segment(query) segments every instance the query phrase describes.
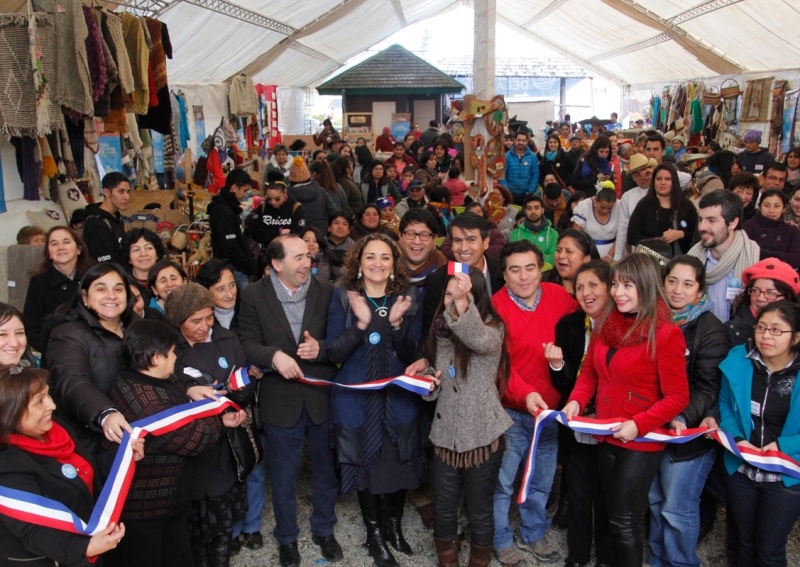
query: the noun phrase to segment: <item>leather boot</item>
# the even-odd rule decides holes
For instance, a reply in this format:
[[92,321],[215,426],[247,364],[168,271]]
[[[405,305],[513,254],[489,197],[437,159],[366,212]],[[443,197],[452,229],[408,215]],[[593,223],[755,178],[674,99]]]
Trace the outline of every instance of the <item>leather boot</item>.
[[386,494],[384,498],[386,506],[386,515],[385,528],[386,538],[388,542],[395,550],[408,555],[413,555],[413,550],[404,538],[402,531],[402,520],[406,497],[406,491],[402,490],[391,494]]
[[230,537],[224,534],[215,536],[212,539],[210,547],[210,563],[211,567],[230,567]]
[[492,553],[492,547],[481,547],[471,544],[470,549],[470,553],[468,567],[487,567],[491,561]]
[[437,567],[459,567],[456,540],[445,540],[434,537],[434,543],[439,562]]
[[381,507],[380,496],[372,494],[367,491],[358,491],[358,499],[366,529],[367,535],[367,545],[369,552],[377,567],[399,567],[396,560],[388,548],[385,540],[383,536]]
[[201,539],[199,540],[192,538],[191,543],[194,562],[194,567],[211,567],[209,551],[209,546],[204,544]]

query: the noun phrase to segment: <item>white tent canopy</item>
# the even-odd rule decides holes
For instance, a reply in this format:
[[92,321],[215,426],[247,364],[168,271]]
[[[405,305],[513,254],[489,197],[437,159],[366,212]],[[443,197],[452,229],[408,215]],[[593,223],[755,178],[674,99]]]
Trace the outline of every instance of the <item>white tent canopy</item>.
[[[498,22],[573,60],[597,74],[612,79],[621,86],[796,67],[800,54],[800,1],[787,0],[497,0]],[[293,0],[237,0],[237,5],[223,0],[119,0],[130,5],[148,8],[168,25],[176,57],[168,64],[171,83],[222,83],[240,72],[248,73],[255,81],[283,86],[314,86],[350,59],[408,25],[471,2],[444,0],[321,0],[306,3]],[[458,30],[446,30],[457,38]]]

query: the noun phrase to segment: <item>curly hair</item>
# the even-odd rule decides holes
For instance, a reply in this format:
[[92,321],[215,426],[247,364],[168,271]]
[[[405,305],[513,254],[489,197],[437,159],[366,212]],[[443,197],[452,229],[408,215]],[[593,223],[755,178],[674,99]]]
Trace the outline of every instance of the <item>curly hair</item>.
[[409,284],[408,268],[403,258],[397,243],[387,236],[380,233],[374,233],[366,236],[357,241],[353,247],[348,251],[344,261],[343,275],[340,281],[342,287],[348,290],[360,291],[364,289],[362,278],[359,275],[362,256],[366,245],[374,241],[380,241],[389,246],[393,257],[393,272],[394,278],[387,282],[386,294],[390,295],[404,292]]

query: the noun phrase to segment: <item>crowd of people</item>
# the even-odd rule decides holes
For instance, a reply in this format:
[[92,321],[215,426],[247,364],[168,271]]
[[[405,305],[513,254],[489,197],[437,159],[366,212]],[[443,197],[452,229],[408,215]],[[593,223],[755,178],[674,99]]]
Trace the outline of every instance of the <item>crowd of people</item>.
[[[347,559],[335,536],[336,500],[356,495],[364,524],[368,552],[378,567],[398,566],[395,554],[414,555],[401,527],[408,499],[429,529],[440,567],[457,567],[461,538],[468,529],[469,567],[525,565],[526,559],[582,567],[595,558],[597,567],[698,566],[697,544],[713,527],[719,503],[726,505],[730,565],[786,565],[786,541],[800,513],[800,479],[760,469],[703,436],[683,445],[640,440],[662,428],[678,436],[690,428],[724,429],[740,447],[759,454],[775,451],[800,459],[800,415],[793,391],[800,364],[800,287],[798,242],[800,148],[792,149],[785,164],[765,157],[758,133],[747,133],[742,154],[717,149],[693,175],[665,157],[666,137],[652,130],[621,148],[615,131],[589,133],[564,122],[555,128],[540,153],[527,130],[508,133],[505,177],[482,199],[473,199],[462,179],[463,152],[453,136],[433,124],[399,142],[382,133],[387,160],[376,159],[363,142],[351,149],[328,123],[315,140],[323,149],[308,162],[283,146],[274,147],[263,187],[255,187],[251,175],[235,168],[208,207],[213,256],[192,278],[171,257],[157,233],[140,228],[125,231],[123,219],[131,191],[126,177],[112,172],[102,179],[104,201],[82,215],[82,224],[20,235],[43,245],[42,263],[32,277],[23,311],[0,303],[0,485],[58,500],[86,521],[114,455],[132,423],[181,404],[224,395],[241,408],[191,422],[132,446],[137,468],[118,523],[89,538],[0,514],[0,556],[29,565],[229,566],[232,553],[263,547],[263,510],[269,508],[281,567],[300,566],[297,484],[306,446],[311,475],[310,534],[326,561]],[[516,522],[511,511],[539,412],[546,410],[616,422],[607,435],[587,436],[552,422],[538,430],[534,469]],[[425,376],[431,387],[425,396],[394,386],[365,390],[342,388],[405,374]],[[242,438],[264,457],[243,466],[236,449]],[[548,529],[567,530],[566,558],[547,540]],[[255,188],[263,198],[255,209],[242,210],[242,203]],[[231,377],[242,367],[250,374],[247,386]],[[332,381],[329,387],[308,384],[304,377]],[[647,508],[649,527],[643,539],[640,520]],[[552,490],[560,464],[560,490]]]

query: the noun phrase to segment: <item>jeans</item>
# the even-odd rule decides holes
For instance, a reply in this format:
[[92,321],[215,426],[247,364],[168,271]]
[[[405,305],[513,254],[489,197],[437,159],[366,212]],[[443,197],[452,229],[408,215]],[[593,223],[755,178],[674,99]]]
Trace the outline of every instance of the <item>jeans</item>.
[[237,285],[238,290],[240,294],[249,284],[250,282],[250,277],[246,274],[237,270],[233,270],[234,279]]
[[303,450],[303,439],[307,436],[312,478],[312,511],[310,522],[313,534],[322,537],[332,535],[336,521],[335,504],[339,486],[336,474],[334,453],[331,447],[331,428],[329,420],[316,426],[312,421],[305,407],[298,421],[293,427],[264,426],[266,437],[265,452],[272,491],[272,502],[276,523],[273,534],[280,545],[296,542],[299,534],[297,522],[297,481]]
[[[244,521],[235,523],[233,529],[233,538],[237,539],[241,533],[254,533],[260,531],[261,524],[266,492],[266,455],[254,468],[246,478],[247,503],[248,507],[246,516]],[[263,431],[259,432],[262,448],[266,448],[266,437]]]
[[[494,497],[494,522],[495,526],[494,549],[504,549],[513,545],[513,530],[509,521],[509,512],[512,501],[516,500],[514,489],[514,482],[521,464],[528,454],[533,431],[534,419],[530,414],[505,408],[513,423],[505,433],[506,449],[503,457]],[[527,544],[543,539],[550,524],[550,518],[546,510],[546,506],[553,482],[557,463],[558,441],[558,425],[554,420],[541,431],[537,450],[534,473],[531,477],[527,500],[519,506],[522,523],[520,529],[522,541]]]
[[570,512],[567,535],[568,558],[567,562],[586,564],[590,561],[592,542],[594,538],[597,563],[615,565],[614,553],[605,505],[600,488],[597,457],[598,445],[585,444],[574,442],[571,446],[569,457],[570,462],[567,467],[570,496]]
[[462,499],[466,505],[471,531],[471,540],[474,545],[481,547],[488,547],[492,545],[494,533],[493,512],[493,499],[503,452],[498,449],[482,465],[465,468],[455,468],[449,465],[438,456],[434,454],[432,475],[434,484],[434,537],[448,541],[455,540],[459,532],[458,525]]
[[781,482],[754,482],[742,473],[736,472],[725,479],[729,497],[728,504],[735,521],[738,545],[738,560],[740,566],[783,567],[787,566],[786,551],[786,542],[800,513],[800,484],[788,488]]
[[649,558],[650,567],[698,567],[701,563],[695,551],[699,532],[700,520],[699,515],[700,497],[706,480],[715,460],[715,450],[711,450],[691,460],[676,462],[671,461],[671,452],[665,452],[649,491],[650,517],[649,544],[651,552]]
[[598,465],[601,487],[605,501],[611,531],[617,553],[617,566],[622,567],[641,567],[643,560],[643,544],[639,526],[639,522],[647,502],[648,492],[662,458],[663,451],[640,451],[621,447],[607,443],[599,443],[598,448]]

